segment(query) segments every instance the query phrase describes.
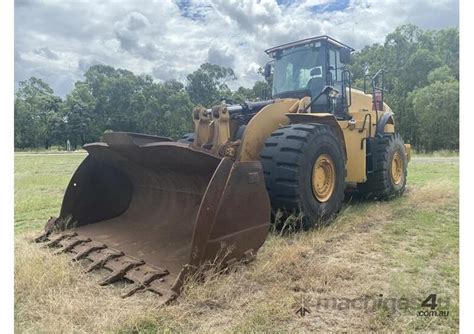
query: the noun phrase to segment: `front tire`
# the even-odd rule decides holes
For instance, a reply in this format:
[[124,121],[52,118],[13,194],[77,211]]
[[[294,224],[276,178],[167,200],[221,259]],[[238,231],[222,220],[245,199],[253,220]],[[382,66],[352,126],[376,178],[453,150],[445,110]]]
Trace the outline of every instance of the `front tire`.
[[261,153],[261,157],[266,185],[274,212],[281,209],[286,216],[290,214],[300,215],[303,228],[307,229],[317,224],[326,222],[330,219],[340,210],[344,196],[345,178],[344,156],[341,144],[337,136],[330,126],[314,123],[288,125],[278,129],[266,140],[264,148]]

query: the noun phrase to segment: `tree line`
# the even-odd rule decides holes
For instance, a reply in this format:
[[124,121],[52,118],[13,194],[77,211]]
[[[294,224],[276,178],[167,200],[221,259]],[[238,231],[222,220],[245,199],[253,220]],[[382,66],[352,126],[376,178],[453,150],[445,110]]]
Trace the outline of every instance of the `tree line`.
[[[219,102],[222,98],[234,102],[259,99],[268,88],[268,83],[262,79],[249,88],[240,87],[234,91],[229,88],[229,82],[238,80],[232,68],[205,63],[186,77],[186,84],[178,81],[155,82],[150,75],[137,75],[130,71],[103,65],[92,65],[84,75],[84,79],[76,82],[72,91],[63,98],[56,96],[47,83],[36,77],[21,82],[15,95],[14,118],[15,133],[14,142],[15,148],[22,149],[57,146],[65,147],[67,141],[74,148],[99,140],[104,131],[124,131],[154,134],[176,138],[192,130],[191,109],[196,105],[210,106]],[[436,31],[423,30],[413,25],[403,25],[387,36],[383,44],[370,45],[354,54],[350,66],[353,76],[353,86],[362,87],[365,74],[382,68],[386,70],[385,89],[386,101],[394,112],[397,127],[407,142],[411,143],[417,150],[459,149],[459,33],[457,28],[449,28]]]
[[459,144],[459,28],[448,28],[435,31],[423,30],[413,25],[405,25],[398,28],[393,32],[386,36],[384,44],[375,44],[364,48],[355,54],[351,67],[355,86],[363,87],[363,80],[367,65],[372,73],[381,67],[387,72],[385,77],[386,101],[395,114],[396,127],[407,143],[411,143],[417,150],[430,151],[445,149],[458,150]]

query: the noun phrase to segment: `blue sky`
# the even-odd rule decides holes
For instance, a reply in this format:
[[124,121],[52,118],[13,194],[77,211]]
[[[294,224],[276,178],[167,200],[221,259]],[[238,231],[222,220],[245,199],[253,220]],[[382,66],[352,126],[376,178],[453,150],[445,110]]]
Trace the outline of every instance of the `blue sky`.
[[312,12],[316,13],[320,13],[338,11],[342,11],[348,8],[351,1],[347,0],[335,0],[337,1],[332,1],[313,6],[309,8]]
[[193,71],[206,61],[233,68],[239,78],[232,86],[251,86],[255,80],[260,79],[256,69],[268,60],[263,50],[272,46],[316,35],[327,34],[358,49],[372,43],[383,42],[384,36],[401,24],[412,23],[427,29],[436,29],[459,25],[459,3],[455,0],[382,1],[378,0],[163,0],[151,1],[129,0],[125,1],[93,0],[64,1],[16,0],[15,5],[15,81],[25,80],[31,76],[37,76],[47,81],[58,94],[63,96],[72,88],[75,81],[81,79],[88,67],[94,64],[105,64],[151,75],[157,80],[177,79],[184,81],[187,74]]

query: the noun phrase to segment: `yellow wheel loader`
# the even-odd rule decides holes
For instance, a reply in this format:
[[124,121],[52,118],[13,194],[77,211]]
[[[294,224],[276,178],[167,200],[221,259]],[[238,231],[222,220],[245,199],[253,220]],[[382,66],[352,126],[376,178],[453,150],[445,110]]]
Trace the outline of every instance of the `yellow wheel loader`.
[[222,103],[209,109],[200,106],[191,111],[196,130],[177,142],[168,138],[134,133],[114,132],[104,133],[103,141],[85,145],[88,155],[74,174],[66,190],[59,217],[50,219],[46,225],[45,233],[35,240],[57,249],[58,253],[72,253],[74,261],[88,261],[87,272],[102,267],[110,272],[100,284],[106,285],[122,280],[132,283],[122,295],[129,296],[138,291],[153,291],[165,303],[177,296],[186,277],[205,264],[218,259],[225,267],[240,261],[251,261],[266,239],[271,222],[271,212],[278,210],[285,214],[299,216],[303,229],[326,222],[339,211],[347,188],[355,189],[364,196],[383,199],[401,195],[405,188],[410,149],[395,130],[393,113],[384,102],[383,70],[366,77],[363,91],[351,87],[351,74],[346,68],[353,49],[327,36],[320,36],[282,45],[265,51],[272,59],[265,67],[265,75],[272,78],[272,100],[234,104]]

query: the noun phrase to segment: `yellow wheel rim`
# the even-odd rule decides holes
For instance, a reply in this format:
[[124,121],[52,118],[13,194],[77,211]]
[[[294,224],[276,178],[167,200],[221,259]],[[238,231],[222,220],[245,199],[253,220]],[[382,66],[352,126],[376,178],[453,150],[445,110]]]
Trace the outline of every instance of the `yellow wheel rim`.
[[396,151],[393,156],[391,166],[391,175],[392,183],[395,185],[399,185],[403,180],[404,175],[403,170],[403,161],[401,155],[399,151]]
[[328,201],[331,197],[334,191],[336,178],[336,171],[334,163],[331,157],[326,154],[321,154],[317,159],[314,165],[312,173],[312,187],[314,195],[319,202],[324,202]]

